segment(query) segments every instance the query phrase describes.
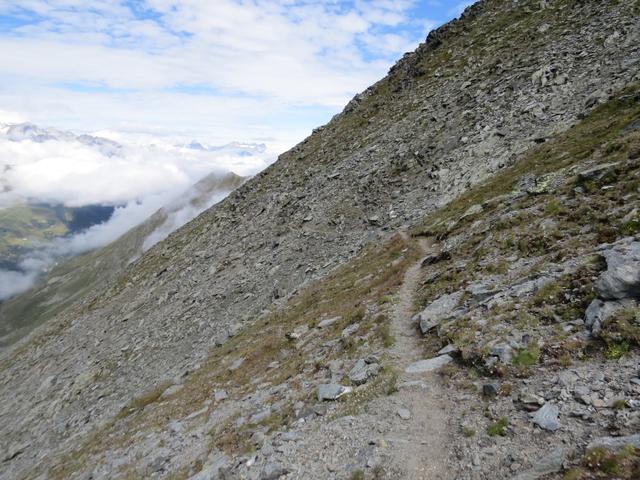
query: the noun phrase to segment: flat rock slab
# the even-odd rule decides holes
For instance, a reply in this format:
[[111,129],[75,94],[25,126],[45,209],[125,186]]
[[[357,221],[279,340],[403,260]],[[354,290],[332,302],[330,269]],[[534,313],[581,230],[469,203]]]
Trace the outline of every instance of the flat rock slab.
[[636,448],[640,448],[640,434],[631,435],[620,437],[604,437],[596,439],[590,443],[587,448],[589,450],[594,448],[601,447],[607,448],[614,451],[617,451],[628,446],[633,446]]
[[451,362],[454,359],[448,355],[441,355],[441,356],[430,359],[418,361],[408,366],[405,370],[406,373],[425,373],[434,371]]

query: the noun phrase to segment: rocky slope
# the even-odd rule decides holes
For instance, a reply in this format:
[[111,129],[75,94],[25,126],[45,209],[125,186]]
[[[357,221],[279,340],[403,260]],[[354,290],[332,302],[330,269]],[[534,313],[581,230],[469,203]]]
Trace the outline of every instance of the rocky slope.
[[[390,75],[350,102],[343,113],[217,205],[150,250],[100,290],[90,293],[4,355],[1,360],[0,423],[4,460],[0,470],[7,478],[534,478],[575,465],[572,475],[600,475],[591,464],[615,463],[621,474],[637,472],[637,452],[598,450],[601,459],[579,459],[592,436],[637,433],[637,336],[632,309],[636,277],[615,275],[617,258],[633,266],[639,107],[638,2],[485,0],[468,9],[463,18],[431,34],[426,43],[397,63]],[[611,276],[623,279],[623,289],[601,290]],[[537,464],[550,445],[570,447]],[[411,323],[412,313],[427,310],[415,318],[426,334],[422,340]],[[526,410],[542,409],[534,426]],[[408,228],[426,241],[395,233]],[[430,371],[439,364],[442,377]]]

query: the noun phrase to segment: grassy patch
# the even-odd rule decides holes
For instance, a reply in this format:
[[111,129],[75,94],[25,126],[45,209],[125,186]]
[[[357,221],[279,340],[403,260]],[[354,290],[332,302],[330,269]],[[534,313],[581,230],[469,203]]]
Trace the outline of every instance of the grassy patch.
[[463,435],[468,438],[472,437],[476,435],[476,430],[472,428],[468,427],[463,427],[462,430]]
[[585,476],[576,478],[590,478],[585,470],[597,476],[594,478],[614,478],[626,480],[637,479],[637,475],[640,470],[640,450],[632,446],[627,446],[617,453],[602,447],[592,449],[586,453],[581,462],[583,470],[576,470]]
[[540,351],[537,345],[533,345],[527,348],[521,349],[516,351],[513,357],[513,365],[520,367],[529,367],[533,366],[537,364],[540,358]]
[[365,474],[363,470],[359,469],[354,471],[353,471],[349,478],[352,480],[364,480],[365,478]]
[[388,348],[395,344],[396,339],[392,332],[389,318],[385,315],[379,315],[375,320],[378,326],[377,328],[377,332],[381,340],[382,344],[385,348]]
[[506,436],[508,431],[509,421],[507,417],[502,417],[496,422],[488,426],[486,431],[489,436]]

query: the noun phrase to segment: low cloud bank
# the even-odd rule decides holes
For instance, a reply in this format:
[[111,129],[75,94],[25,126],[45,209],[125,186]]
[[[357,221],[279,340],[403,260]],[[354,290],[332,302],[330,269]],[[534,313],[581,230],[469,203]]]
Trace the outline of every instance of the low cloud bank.
[[254,174],[272,162],[277,156],[264,145],[234,143],[220,147],[212,146],[200,142],[170,143],[163,141],[133,145],[126,145],[103,138],[44,129],[24,124],[15,126],[0,126],[0,173],[0,208],[5,208],[20,202],[46,202],[78,207],[93,204],[118,204],[109,220],[71,236],[59,238],[28,253],[19,263],[19,271],[0,269],[0,301],[4,301],[31,288],[41,275],[62,258],[74,256],[107,245],[163,208],[167,220],[145,239],[143,249],[146,250],[226,196],[230,189],[216,188],[203,189],[201,184],[193,185],[208,174],[217,177],[232,171],[244,176]]

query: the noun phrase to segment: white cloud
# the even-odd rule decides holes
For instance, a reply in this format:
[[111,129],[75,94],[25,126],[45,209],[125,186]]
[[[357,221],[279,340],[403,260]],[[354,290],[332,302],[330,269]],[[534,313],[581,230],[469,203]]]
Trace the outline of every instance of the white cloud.
[[121,145],[96,139],[90,144],[82,143],[79,138],[69,134],[45,130],[43,135],[51,135],[47,141],[34,141],[28,136],[20,141],[11,140],[10,134],[0,135],[0,165],[9,167],[3,174],[3,179],[12,189],[0,194],[0,206],[30,199],[73,206],[80,206],[92,204],[122,204],[160,194],[166,199],[177,192],[186,188],[213,171],[233,171],[241,175],[251,175],[262,169],[275,159],[276,153],[258,145],[247,145],[245,154],[240,155],[231,147],[218,149],[198,150],[180,145],[192,141],[184,138],[178,145],[162,139],[151,137],[137,145]]
[[[271,125],[273,117],[268,115],[274,108],[279,110],[279,122],[296,113],[292,108],[315,106],[325,108],[322,115],[306,117],[303,128],[297,128],[294,135],[280,125],[269,126],[267,135],[279,138],[289,146],[328,119],[355,94],[381,77],[396,58],[424,39],[425,32],[401,28],[416,21],[407,14],[416,2],[407,0],[341,1],[314,2],[303,0],[215,0],[148,0],[134,4],[116,1],[25,0],[19,4],[0,0],[0,11],[31,19],[0,38],[0,106],[24,113],[34,121],[51,123],[46,116],[65,127],[78,127],[89,121],[97,128],[118,128],[124,124],[147,125],[162,124],[162,128],[183,128],[181,121],[195,107],[197,119],[212,132],[225,116],[226,140],[247,139],[244,126],[254,124]],[[185,95],[185,87],[207,88],[207,95]],[[218,117],[206,115],[206,109],[218,112]],[[138,108],[126,108],[131,100]]]
[[203,178],[218,177],[232,171],[244,176],[255,174],[275,159],[275,152],[265,145],[234,143],[219,147],[180,136],[164,137],[103,131],[104,137],[79,136],[74,133],[25,125],[0,125],[0,170],[1,174],[0,209],[21,202],[45,202],[75,207],[97,204],[118,205],[108,221],[71,236],[57,239],[30,252],[18,264],[19,271],[0,270],[0,301],[27,290],[36,280],[60,258],[76,255],[106,245],[145,220],[162,207],[167,219],[145,240],[144,247],[148,248],[229,194],[228,187],[219,187],[213,182],[197,182]]
[[18,271],[11,271],[0,269],[0,302],[19,294],[29,289],[35,282],[38,276],[38,270]]

